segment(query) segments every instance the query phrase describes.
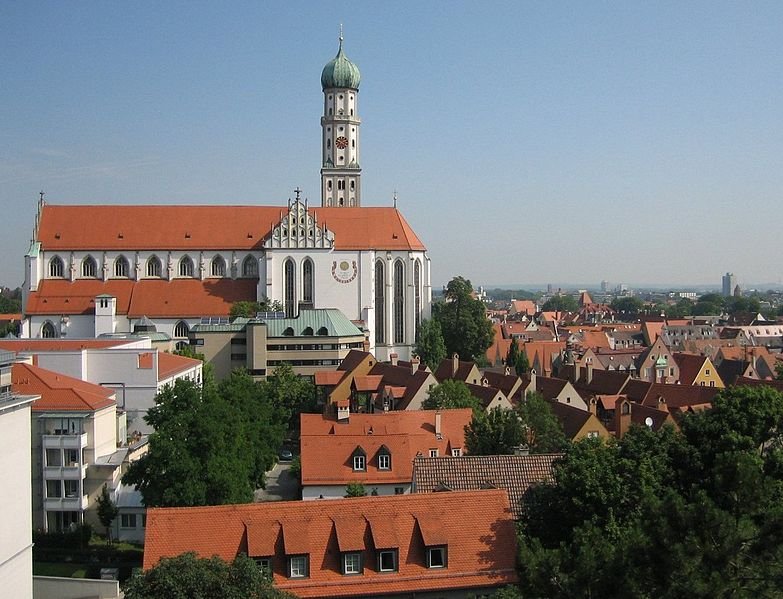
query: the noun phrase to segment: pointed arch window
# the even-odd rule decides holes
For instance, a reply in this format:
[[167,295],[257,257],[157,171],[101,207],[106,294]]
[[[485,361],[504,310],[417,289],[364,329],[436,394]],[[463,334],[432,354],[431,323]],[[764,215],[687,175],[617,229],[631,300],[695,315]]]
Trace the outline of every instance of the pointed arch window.
[[41,338],[57,338],[57,332],[55,327],[51,321],[46,321],[42,327],[41,332]]
[[146,276],[154,278],[160,278],[162,269],[161,262],[158,257],[153,255],[147,260],[146,267]]
[[194,264],[192,260],[189,256],[185,256],[180,259],[179,264],[178,272],[180,277],[185,277],[192,278],[194,275]]
[[114,266],[114,277],[119,278],[127,278],[129,271],[129,262],[124,256],[120,256],[115,259]]
[[62,259],[58,256],[54,256],[49,263],[49,276],[55,278],[62,278],[64,275],[64,264]]
[[404,343],[404,320],[405,316],[404,305],[404,266],[402,260],[397,260],[394,264],[394,308],[394,343]]
[[214,277],[224,277],[226,273],[226,263],[222,256],[218,255],[213,258],[211,265],[211,275]]
[[81,276],[85,278],[95,278],[97,271],[97,265],[95,260],[92,256],[88,256],[83,259],[81,267]]
[[302,336],[313,336],[314,334],[313,328],[308,326],[308,327],[305,328],[302,333]]
[[327,328],[325,327],[320,327],[317,333],[318,336],[328,336],[329,333]]
[[258,263],[255,257],[249,254],[244,260],[242,266],[242,277],[254,277],[258,276]]
[[174,338],[187,338],[189,334],[189,327],[186,321],[178,321],[174,328]]
[[382,260],[377,260],[375,268],[375,342],[379,344],[385,343],[385,268]]
[[414,327],[413,338],[416,338],[420,326],[421,318],[421,311],[422,307],[421,300],[421,262],[417,258],[414,263]]
[[287,258],[284,263],[284,310],[287,318],[293,318],[295,313],[296,292],[295,277],[295,267],[293,259]]
[[310,305],[314,304],[313,303],[314,273],[314,265],[311,259],[307,258],[304,262],[302,267],[303,287],[303,294],[302,301]]

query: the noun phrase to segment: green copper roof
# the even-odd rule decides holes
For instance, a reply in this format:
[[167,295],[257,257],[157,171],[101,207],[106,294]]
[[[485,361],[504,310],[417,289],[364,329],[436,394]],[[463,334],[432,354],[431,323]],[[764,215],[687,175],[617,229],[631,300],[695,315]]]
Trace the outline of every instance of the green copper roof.
[[[363,336],[362,332],[338,309],[317,309],[313,310],[301,310],[298,317],[294,318],[274,319],[265,321],[268,329],[267,337],[304,336],[318,336],[320,330],[322,336],[336,337]],[[290,329],[287,335],[286,329]]]
[[339,88],[343,88],[358,89],[361,77],[358,67],[354,64],[345,56],[342,46],[342,38],[341,36],[338,52],[335,58],[326,64],[322,72],[321,79],[322,89]]

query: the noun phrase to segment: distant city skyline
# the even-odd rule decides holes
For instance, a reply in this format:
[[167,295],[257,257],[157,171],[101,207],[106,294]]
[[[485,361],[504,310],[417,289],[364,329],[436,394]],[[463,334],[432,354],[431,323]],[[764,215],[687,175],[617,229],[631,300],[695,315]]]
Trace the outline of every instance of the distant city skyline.
[[638,281],[660,281],[673,287],[720,287],[721,276],[732,271],[743,289],[781,280],[781,268],[776,260],[783,184],[783,43],[779,34],[783,5],[776,3],[557,3],[402,3],[393,6],[232,3],[230,10],[218,3],[5,3],[0,6],[0,48],[4,57],[4,100],[0,108],[0,204],[4,212],[0,282],[11,287],[20,286],[40,190],[53,204],[285,204],[298,185],[313,204],[319,202],[321,67],[336,54],[339,23],[344,23],[346,55],[361,68],[362,205],[390,205],[396,189],[399,208],[430,251],[435,289],[459,274],[486,288],[508,279],[523,287],[569,280],[642,286]]

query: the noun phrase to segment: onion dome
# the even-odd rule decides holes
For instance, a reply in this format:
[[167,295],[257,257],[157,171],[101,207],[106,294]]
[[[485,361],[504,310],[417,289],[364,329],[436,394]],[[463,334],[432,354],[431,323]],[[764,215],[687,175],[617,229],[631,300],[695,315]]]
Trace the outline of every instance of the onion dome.
[[341,35],[339,39],[339,48],[336,57],[326,64],[322,72],[321,79],[322,89],[339,88],[358,89],[360,82],[360,73],[358,67],[349,60],[344,54],[342,44],[343,40]]

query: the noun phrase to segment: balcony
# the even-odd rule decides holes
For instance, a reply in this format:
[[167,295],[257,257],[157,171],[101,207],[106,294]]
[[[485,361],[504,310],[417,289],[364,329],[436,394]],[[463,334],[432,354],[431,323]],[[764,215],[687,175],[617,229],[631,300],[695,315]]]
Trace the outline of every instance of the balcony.
[[88,505],[88,498],[87,494],[82,496],[66,497],[48,497],[44,498],[44,509],[48,511],[82,511],[87,509]]
[[50,435],[44,434],[42,437],[43,449],[82,449],[87,447],[87,433],[83,433],[79,435]]
[[87,468],[87,464],[74,463],[66,466],[48,466],[44,467],[43,472],[44,479],[75,480],[80,480],[86,478]]

